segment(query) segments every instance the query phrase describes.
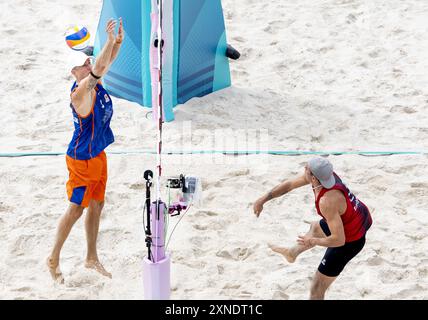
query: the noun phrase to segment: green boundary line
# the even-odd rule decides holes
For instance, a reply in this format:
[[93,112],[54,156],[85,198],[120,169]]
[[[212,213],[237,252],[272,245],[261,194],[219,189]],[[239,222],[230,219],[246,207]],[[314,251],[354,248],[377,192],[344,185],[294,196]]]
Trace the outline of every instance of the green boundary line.
[[[255,151],[248,150],[244,151],[216,150],[191,150],[189,151],[163,151],[162,155],[209,155],[218,154],[239,156],[240,155],[278,155],[291,156],[314,155],[326,156],[329,155],[350,155],[373,156],[409,155],[428,155],[428,151],[280,151],[282,150],[265,151],[261,150]],[[57,156],[65,155],[65,152],[19,152],[14,152],[10,153],[0,153],[0,158],[36,157]],[[155,155],[157,151],[149,150],[135,150],[133,151],[109,151],[108,154],[116,155],[135,154],[144,154]]]

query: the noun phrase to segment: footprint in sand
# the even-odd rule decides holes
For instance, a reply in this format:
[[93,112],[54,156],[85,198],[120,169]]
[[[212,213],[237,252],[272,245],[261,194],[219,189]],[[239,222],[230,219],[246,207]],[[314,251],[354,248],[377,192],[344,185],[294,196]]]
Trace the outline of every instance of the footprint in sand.
[[254,250],[249,248],[235,248],[233,249],[217,251],[216,256],[231,260],[240,261],[245,260],[254,253]]
[[228,176],[233,177],[245,176],[249,175],[250,171],[249,169],[241,169],[243,170],[239,170],[233,171],[229,173],[228,172]]
[[17,34],[18,32],[18,30],[12,29],[7,29],[9,30],[5,30],[4,33],[5,33],[12,36],[13,35]]
[[12,291],[17,292],[28,292],[34,289],[30,288],[32,287],[23,286],[25,287],[21,287],[14,289],[12,289]]
[[[239,77],[246,77],[248,74],[249,73],[245,70],[233,70],[232,72],[234,76]],[[218,111],[220,110],[215,110],[216,114],[218,115],[220,115],[218,114],[227,116],[228,114],[229,113],[223,112]]]
[[13,243],[11,246],[10,250],[13,254],[17,256],[23,255],[27,252],[26,251],[32,249],[35,244],[34,238],[36,238],[32,235],[20,235]]
[[223,184],[226,179],[221,179],[217,181],[212,183],[208,183],[206,186],[205,190],[207,190],[207,189],[212,187],[219,188],[223,187]]
[[416,113],[417,111],[416,109],[408,106],[407,106],[403,108],[403,113],[410,114]]
[[405,236],[415,241],[420,241],[427,237],[427,235],[425,234],[419,233],[421,234],[406,234]]
[[190,238],[190,243],[196,246],[201,247],[210,240],[210,237],[207,237],[195,236]]
[[250,48],[247,48],[246,50],[241,53],[241,57],[240,60],[244,60],[252,56],[254,49]]
[[420,278],[427,278],[428,276],[428,267],[423,267],[419,264],[417,268],[418,270],[418,274]]
[[316,136],[312,135],[311,136],[311,142],[321,143],[323,140],[323,136],[321,135]]
[[218,216],[218,213],[214,212],[215,211],[203,210],[198,210],[197,212],[193,214],[193,216],[198,217],[208,217],[206,216],[213,217]]
[[279,21],[271,21],[264,29],[263,27],[263,31],[268,32],[266,33],[274,34],[275,32],[276,31],[280,29],[279,27],[281,24],[281,22]]
[[8,212],[12,210],[12,208],[6,205],[2,202],[0,202],[0,212]]
[[319,52],[320,53],[324,54],[332,50],[334,50],[335,46],[334,48],[334,45],[330,45],[322,47],[318,50]]
[[228,20],[232,20],[234,16],[234,13],[231,11],[227,10],[226,12],[225,10],[225,19]]
[[235,292],[235,291],[240,289],[241,285],[232,283],[226,283],[220,291],[220,294],[227,295],[231,293],[231,291]]
[[390,113],[397,113],[412,114],[417,112],[417,110],[413,108],[408,106],[399,105],[395,105],[389,108],[389,110]]
[[353,14],[349,14],[347,17],[347,23],[350,24],[351,24],[357,21],[357,17]]
[[378,276],[382,283],[395,283],[402,280],[407,278],[409,275],[409,271],[403,271],[387,269],[381,271]]
[[411,200],[411,198],[426,197],[424,196],[428,195],[428,190],[424,188],[413,188],[413,189],[405,193]]
[[303,64],[300,67],[300,69],[306,70],[315,68],[316,66],[313,64],[308,62]]
[[390,296],[389,296],[385,298],[389,300],[398,299],[410,299],[418,297],[420,297],[426,290],[425,288],[418,284],[413,284],[415,285],[412,285],[408,288],[401,290],[398,292]]
[[32,69],[35,64],[33,63],[27,63],[23,64],[20,64],[16,66],[16,69],[26,71]]
[[137,183],[129,185],[129,188],[133,190],[143,190],[145,188],[145,184],[141,183]]
[[218,220],[214,221],[207,221],[208,224],[204,224],[196,223],[192,224],[193,228],[197,230],[202,231],[211,230],[209,231],[223,230],[227,227],[226,224],[227,223],[223,220]]
[[372,257],[367,260],[367,264],[370,266],[378,266],[383,264],[385,260],[380,257]]
[[236,284],[226,283],[223,287],[223,289],[235,289],[235,290],[240,288],[241,286],[240,284]]
[[104,277],[102,278],[97,274],[94,272],[88,271],[83,272],[80,272],[69,278],[66,284],[67,288],[78,288],[91,286],[91,287],[95,285],[100,288],[101,290],[104,285],[105,284],[99,282],[104,279]]
[[244,38],[240,36],[236,36],[232,38],[234,39],[233,40],[237,42],[244,43],[246,43],[247,40]]
[[399,215],[407,215],[407,210],[404,208],[395,207],[393,208],[395,212]]
[[411,183],[411,188],[423,188],[428,189],[428,183]]
[[23,151],[30,151],[35,147],[33,146],[21,146],[17,148],[18,150]]
[[274,300],[289,300],[289,294],[288,296],[285,292],[281,291],[277,290],[279,291],[275,291],[272,298]]
[[394,69],[393,67],[392,72],[394,78],[398,78],[402,76],[403,75],[403,71],[399,69],[395,68]]
[[193,224],[193,226],[192,224],[193,228],[200,231],[204,231],[208,229],[208,226],[199,224]]
[[225,274],[224,273],[224,271],[225,269],[223,265],[219,264],[218,266],[217,264],[217,270],[219,275]]
[[216,193],[211,191],[207,191],[204,196],[204,201],[209,202],[217,198]]

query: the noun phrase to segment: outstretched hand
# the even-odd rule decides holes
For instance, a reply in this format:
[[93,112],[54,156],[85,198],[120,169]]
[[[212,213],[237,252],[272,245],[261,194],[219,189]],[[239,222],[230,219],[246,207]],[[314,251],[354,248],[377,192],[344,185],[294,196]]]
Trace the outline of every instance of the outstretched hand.
[[116,37],[115,34],[115,30],[117,23],[117,21],[113,19],[111,19],[107,22],[106,31],[106,32],[108,36],[108,41],[115,41]]
[[263,207],[264,203],[262,199],[258,199],[254,204],[253,207],[254,213],[257,217],[258,218],[263,210]]

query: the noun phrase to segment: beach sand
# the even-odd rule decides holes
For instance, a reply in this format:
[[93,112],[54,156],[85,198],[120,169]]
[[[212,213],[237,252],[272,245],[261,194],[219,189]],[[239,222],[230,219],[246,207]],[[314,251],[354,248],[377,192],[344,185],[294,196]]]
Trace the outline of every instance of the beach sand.
[[[168,150],[214,150],[409,151],[428,151],[428,61],[425,56],[428,49],[428,3],[419,0],[359,1],[346,0],[288,1],[223,0],[229,42],[242,52],[242,59],[231,63],[233,86],[203,98],[193,100],[176,108],[176,121],[165,124],[164,148]],[[172,299],[307,299],[311,280],[325,250],[319,247],[302,254],[293,265],[269,250],[267,243],[290,246],[309,228],[305,221],[317,221],[310,187],[305,187],[267,204],[258,220],[251,211],[253,202],[280,182],[301,173],[310,156],[221,155],[164,156],[164,175],[195,174],[203,179],[203,204],[190,209],[177,228],[168,249],[172,256]],[[156,156],[141,154],[113,155],[109,156],[109,180],[98,242],[100,259],[113,275],[112,281],[83,267],[86,245],[83,218],[77,223],[63,249],[61,265],[66,280],[63,286],[52,283],[45,262],[52,246],[58,221],[68,206],[65,190],[67,175],[64,156],[48,157],[0,158],[0,299],[144,299],[142,261],[146,254],[142,207],[144,199],[144,170],[155,168]],[[19,1],[0,3],[0,115],[0,152],[64,152],[71,138],[73,125],[69,107],[69,92],[73,79],[66,68],[69,55],[62,33],[68,23],[84,24],[95,34],[102,1]],[[328,157],[337,172],[356,195],[373,210],[374,223],[368,234],[366,247],[346,268],[327,293],[327,299],[428,299],[428,215],[428,155],[401,155],[377,157],[345,155]],[[115,114],[111,125],[117,140],[107,151],[154,150],[156,143],[156,125],[146,118],[149,109],[114,98]],[[171,230],[179,218],[170,219]]]

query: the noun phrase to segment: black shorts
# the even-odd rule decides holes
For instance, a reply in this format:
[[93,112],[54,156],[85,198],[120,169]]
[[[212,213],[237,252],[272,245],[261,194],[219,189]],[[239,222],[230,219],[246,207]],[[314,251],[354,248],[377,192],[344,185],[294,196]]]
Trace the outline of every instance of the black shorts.
[[[365,244],[365,236],[364,236],[358,240],[351,242],[347,242],[344,246],[328,248],[317,270],[322,274],[331,277],[337,277],[342,271],[348,262],[353,258],[361,251]],[[320,222],[320,226],[326,236],[330,236],[331,233],[327,224],[323,218]]]

